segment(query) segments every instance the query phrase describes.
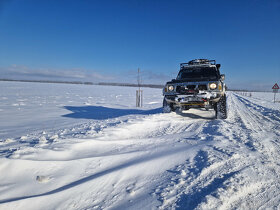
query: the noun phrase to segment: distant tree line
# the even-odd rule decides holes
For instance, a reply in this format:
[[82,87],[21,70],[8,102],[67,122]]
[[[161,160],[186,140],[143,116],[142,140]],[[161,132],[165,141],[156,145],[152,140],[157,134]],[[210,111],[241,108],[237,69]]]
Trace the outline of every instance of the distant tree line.
[[[139,86],[138,84],[124,83],[113,83],[102,82],[98,83],[98,85],[102,85],[113,86],[122,86],[135,87],[139,87]],[[164,85],[148,84],[142,84],[140,85],[142,87],[157,88],[163,88],[164,86]]]
[[[90,82],[72,81],[61,81],[43,80],[25,80],[7,79],[0,79],[0,81],[6,81],[23,82],[29,82],[46,83],[51,83],[68,84],[77,84],[92,85],[96,85],[113,86],[123,86],[134,87],[138,87],[138,84],[126,83],[114,83],[102,82],[96,83]],[[164,85],[146,84],[141,84],[141,87],[158,88],[163,88],[164,86]]]

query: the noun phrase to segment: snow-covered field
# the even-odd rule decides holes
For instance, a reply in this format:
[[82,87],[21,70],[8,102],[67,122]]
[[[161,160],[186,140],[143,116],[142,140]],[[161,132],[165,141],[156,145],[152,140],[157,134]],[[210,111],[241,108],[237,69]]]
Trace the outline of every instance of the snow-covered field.
[[135,88],[123,87],[90,86],[80,85],[0,82],[0,209],[196,209],[255,209],[280,209],[280,103],[273,103],[269,99],[264,101],[259,93],[258,97],[247,97],[228,92],[228,107],[229,111],[227,120],[214,120],[214,111],[197,110],[193,109],[180,114],[176,113],[165,114],[161,113],[162,94],[160,89],[144,89],[144,108],[135,109]]

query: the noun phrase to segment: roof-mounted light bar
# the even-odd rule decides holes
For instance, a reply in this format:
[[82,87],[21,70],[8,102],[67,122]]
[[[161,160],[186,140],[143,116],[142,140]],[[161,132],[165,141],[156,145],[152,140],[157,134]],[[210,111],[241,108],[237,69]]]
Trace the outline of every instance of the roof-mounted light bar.
[[181,63],[180,65],[180,69],[184,69],[182,68],[190,66],[195,65],[207,64],[210,65],[216,65],[216,60],[200,59],[194,59],[196,60],[192,60],[187,63]]

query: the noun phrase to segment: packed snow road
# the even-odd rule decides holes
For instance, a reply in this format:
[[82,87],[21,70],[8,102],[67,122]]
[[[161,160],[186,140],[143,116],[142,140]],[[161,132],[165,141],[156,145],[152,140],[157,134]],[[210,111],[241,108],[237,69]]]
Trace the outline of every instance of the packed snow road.
[[[149,90],[144,106],[149,107],[148,109],[137,110],[127,107],[128,101],[111,101],[104,96],[105,103],[101,107],[94,104],[66,107],[70,112],[62,113],[64,118],[57,120],[59,127],[55,129],[43,129],[35,126],[38,130],[25,134],[21,132],[20,136],[8,138],[9,134],[5,129],[10,131],[14,127],[3,127],[3,138],[0,142],[0,209],[60,209],[237,209],[254,209],[279,208],[280,198],[280,106],[254,98],[243,97],[235,93],[228,92],[228,120],[216,120],[214,111],[190,110],[183,113],[162,114],[160,108],[161,98],[159,90]],[[71,122],[75,119],[80,121],[74,125],[67,124],[67,119]],[[113,86],[107,89],[112,94]],[[121,99],[122,94],[116,92]],[[121,90],[130,90],[123,87]]]

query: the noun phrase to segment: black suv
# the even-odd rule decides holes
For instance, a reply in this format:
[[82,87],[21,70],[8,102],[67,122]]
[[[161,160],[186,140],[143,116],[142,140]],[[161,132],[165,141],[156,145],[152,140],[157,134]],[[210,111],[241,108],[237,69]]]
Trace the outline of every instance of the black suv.
[[205,108],[206,110],[213,109],[215,110],[217,119],[226,119],[227,117],[226,96],[225,92],[226,90],[226,86],[224,82],[225,76],[224,74],[220,74],[220,70],[221,64],[216,64],[216,60],[200,59],[190,60],[188,63],[180,63],[180,70],[176,79],[166,83],[165,87],[163,90],[164,99],[163,102],[163,111],[167,113],[167,112],[176,111],[176,109],[183,110],[187,110],[191,108]]

